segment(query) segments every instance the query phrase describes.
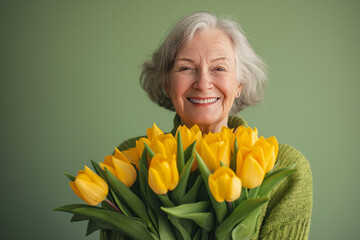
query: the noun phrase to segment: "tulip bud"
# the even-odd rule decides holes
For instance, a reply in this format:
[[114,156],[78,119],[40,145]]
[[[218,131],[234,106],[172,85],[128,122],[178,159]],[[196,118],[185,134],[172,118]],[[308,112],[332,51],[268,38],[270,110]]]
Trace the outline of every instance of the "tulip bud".
[[83,200],[87,203],[91,205],[96,205],[103,201],[106,197],[108,193],[108,186],[104,180],[90,169],[86,165],[84,170],[79,171],[77,176],[74,181],[69,183],[70,186],[75,193],[77,195]]
[[204,137],[201,142],[201,155],[205,163],[211,172],[213,172],[220,167],[220,161],[226,166],[230,166],[230,161],[231,155],[230,148],[227,140],[225,138],[223,141],[218,133],[210,133]]
[[147,136],[150,141],[152,141],[157,137],[163,134],[164,134],[162,130],[156,126],[156,124],[154,123],[152,128],[148,128],[147,131]]
[[170,159],[174,153],[176,156],[177,150],[177,144],[175,139],[173,135],[169,133],[170,134],[164,134],[159,136],[151,142],[151,148],[154,152],[155,154],[158,153],[162,154],[165,157]]
[[[188,129],[186,125],[180,126],[179,126],[175,136],[175,139],[177,139],[178,132],[180,131],[181,133],[182,142],[183,146],[183,150],[186,150],[193,142],[197,141],[195,148],[199,153],[201,148],[201,147],[200,143],[202,138],[202,134],[199,127],[195,124],[194,126],[189,129]],[[191,167],[191,172],[193,172],[198,168],[197,161],[194,159],[193,163]]]
[[274,166],[277,155],[278,149],[278,145],[277,141],[275,137],[271,137],[267,139],[260,137],[256,142],[251,148],[247,148],[243,147],[237,154],[236,174],[241,178],[243,186],[250,189],[260,186],[264,178],[266,173],[270,171]]
[[209,187],[210,191],[217,202],[222,202],[225,200],[228,202],[232,202],[236,200],[240,197],[241,191],[241,181],[231,169],[227,167],[219,167],[214,173],[209,175]]
[[235,136],[237,140],[237,145],[239,149],[242,147],[251,148],[255,143],[258,139],[258,131],[255,126],[254,130],[253,130],[249,127],[240,126],[236,129]]
[[171,159],[166,158],[161,154],[155,154],[151,161],[148,174],[148,182],[151,189],[157,194],[166,194],[168,190],[173,190],[177,186],[179,179],[179,174],[177,168],[176,158],[175,155],[172,155]]
[[137,175],[136,171],[134,167],[131,163],[126,157],[125,155],[116,149],[114,156],[110,155],[106,156],[104,160],[104,163],[100,163],[101,168],[105,171],[105,167],[118,179],[128,187],[131,187],[134,183],[136,179]]

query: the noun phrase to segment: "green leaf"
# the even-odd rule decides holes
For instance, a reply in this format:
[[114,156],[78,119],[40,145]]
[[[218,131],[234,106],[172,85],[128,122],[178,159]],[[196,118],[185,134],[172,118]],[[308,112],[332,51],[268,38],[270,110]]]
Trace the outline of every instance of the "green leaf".
[[184,152],[184,159],[186,163],[192,156],[195,156],[194,153],[197,140],[195,140],[192,144],[188,146]]
[[195,223],[208,232],[212,230],[213,226],[214,226],[213,215],[211,212],[205,212],[208,208],[210,203],[206,202],[195,202],[197,203],[185,204],[170,208],[161,207],[162,210],[171,215],[175,217],[193,220]]
[[183,240],[191,240],[190,234],[187,231],[184,227],[180,222],[179,219],[172,216],[168,216],[169,221],[175,226],[181,236]]
[[233,151],[230,164],[230,168],[236,173],[236,165],[237,155],[238,149],[237,142],[237,138],[235,138],[234,145],[234,153]]
[[100,223],[102,228],[118,231],[134,239],[142,240],[144,239],[149,240],[153,240],[153,238],[149,231],[143,223],[136,218],[132,217],[126,216],[117,212],[97,207],[80,204],[73,204],[64,206],[54,209],[56,211],[62,211],[67,212],[86,217],[90,220]]
[[200,188],[203,181],[202,177],[203,176],[199,175],[196,180],[192,187],[191,188],[185,195],[182,199],[181,204],[190,203],[192,203],[196,201],[197,196],[199,189]]
[[63,174],[71,180],[71,181],[75,181],[76,178],[73,176],[69,174],[65,173]]
[[203,178],[204,182],[206,186],[207,191],[210,198],[213,206],[215,210],[218,222],[222,222],[222,221],[225,217],[227,213],[227,207],[225,202],[220,203],[215,200],[212,195],[209,189],[208,183],[208,179],[211,172],[209,170],[199,154],[195,151],[197,162],[198,160],[198,167],[200,171]]
[[263,182],[260,187],[258,194],[258,196],[262,197],[267,195],[274,187],[284,179],[295,172],[298,169],[280,169],[280,170],[273,174],[265,180]]
[[244,219],[250,214],[258,208],[259,208],[265,204],[268,200],[268,198],[259,198],[255,199],[249,199],[244,201],[239,205],[238,205],[232,213],[218,226],[215,233],[218,240],[229,239],[231,239],[231,232],[236,225]]
[[165,214],[161,214],[158,216],[159,226],[159,231],[160,239],[163,239],[176,240],[173,230],[172,231],[171,226],[167,219],[166,220]]
[[70,221],[71,222],[75,222],[87,220],[88,218],[81,215],[78,215],[74,214]]
[[148,175],[148,162],[147,158],[148,154],[147,155],[147,151],[144,147],[139,163],[139,178],[140,188],[142,196],[142,199],[146,202],[148,201],[147,197]]
[[178,130],[177,133],[177,167],[179,172],[183,172],[182,171],[185,165],[184,160],[183,143],[182,145],[181,131]]
[[202,229],[200,228],[199,227],[195,234],[193,238],[193,240],[200,240],[201,238]]
[[127,216],[134,216],[133,212],[129,209],[127,205],[121,201],[119,199],[116,195],[112,189],[110,189],[110,191],[114,200],[116,204],[123,213]]
[[102,230],[104,228],[100,226],[97,222],[93,220],[89,220],[87,227],[86,233],[86,237],[87,236],[98,230]]
[[155,154],[152,150],[148,145],[146,142],[144,142],[145,148],[146,149],[148,154],[149,154],[150,159],[152,159],[153,158]]
[[274,165],[273,169],[270,169],[272,170],[268,172],[265,176],[264,181],[268,178],[278,173],[279,172],[286,170],[294,169],[296,165],[296,163],[293,164],[289,166],[279,169],[275,170],[275,169],[279,162],[276,162],[275,167]]
[[233,230],[231,234],[233,239],[250,240],[252,237],[257,231],[257,221],[261,212],[261,208],[258,208],[258,209],[254,211],[236,226]]
[[[115,194],[119,199],[119,200],[123,202],[139,217],[144,220],[149,228],[150,229],[154,232],[156,232],[152,223],[147,213],[147,210],[145,206],[141,200],[126,186],[119,180],[109,171],[105,168],[105,172],[103,172],[105,179],[109,186]],[[94,161],[94,165],[102,171],[102,170]]]
[[185,194],[186,189],[190,172],[191,168],[194,158],[194,156],[192,156],[190,160],[187,162],[180,175],[178,185],[172,192],[172,198],[176,204],[180,204]]
[[175,205],[168,197],[167,195],[159,195],[161,194],[157,195],[157,196],[159,199],[162,205],[166,207],[174,207]]

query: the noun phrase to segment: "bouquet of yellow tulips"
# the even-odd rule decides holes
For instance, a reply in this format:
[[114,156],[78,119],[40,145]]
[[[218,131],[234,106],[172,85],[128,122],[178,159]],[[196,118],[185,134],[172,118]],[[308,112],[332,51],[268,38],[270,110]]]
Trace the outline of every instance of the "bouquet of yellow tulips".
[[54,210],[68,212],[73,214],[71,221],[79,221],[88,220],[87,236],[97,230],[102,230],[101,239],[115,239],[163,240],[180,239],[249,239],[256,231],[256,223],[262,207],[268,200],[267,196],[271,190],[285,178],[295,171],[294,165],[274,171],[278,150],[278,143],[275,137],[266,138],[258,136],[257,130],[240,126],[236,131],[223,127],[219,133],[210,133],[203,136],[197,125],[189,129],[185,126],[180,126],[175,136],[171,134],[165,134],[154,124],[147,132],[147,138],[141,138],[136,141],[136,147],[123,151],[116,149],[114,154],[105,157],[103,163],[92,162],[95,172],[86,166],[84,171],[80,170],[77,177],[65,174],[71,180],[70,186],[75,193],[88,204],[73,204],[60,207]]

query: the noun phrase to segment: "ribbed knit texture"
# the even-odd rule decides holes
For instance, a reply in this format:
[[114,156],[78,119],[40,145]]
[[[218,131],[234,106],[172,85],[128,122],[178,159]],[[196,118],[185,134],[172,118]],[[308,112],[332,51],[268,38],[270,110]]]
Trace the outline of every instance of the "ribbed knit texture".
[[[258,239],[275,240],[297,240],[308,239],[312,207],[312,176],[309,164],[305,157],[297,149],[285,144],[279,144],[279,150],[277,158],[277,163],[276,170],[296,163],[297,171],[286,179],[269,193],[269,200],[268,204],[264,206],[258,220],[257,231],[252,240]],[[236,128],[241,125],[248,127],[247,123],[243,119],[229,115],[228,124],[229,128]],[[119,146],[119,150],[122,151],[135,146],[135,141],[141,137],[135,137],[124,142]],[[174,119],[174,127],[171,133],[175,134],[176,130],[180,124],[180,118],[177,114]]]

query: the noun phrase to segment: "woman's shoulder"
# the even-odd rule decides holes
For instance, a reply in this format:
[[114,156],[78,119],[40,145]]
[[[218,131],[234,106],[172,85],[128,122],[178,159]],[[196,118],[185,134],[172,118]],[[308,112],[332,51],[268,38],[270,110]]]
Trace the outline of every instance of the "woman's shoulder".
[[[279,144],[276,169],[278,169],[292,165],[295,165],[296,172],[295,172],[287,178],[276,188],[270,193],[270,197],[261,231],[261,237],[270,236],[278,236],[272,239],[278,239],[287,236],[286,239],[306,239],[308,235],[312,210],[312,199],[313,195],[312,184],[312,175],[310,165],[307,159],[300,151],[289,145],[285,144]],[[296,233],[301,233],[302,237],[299,237]]]

